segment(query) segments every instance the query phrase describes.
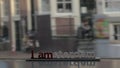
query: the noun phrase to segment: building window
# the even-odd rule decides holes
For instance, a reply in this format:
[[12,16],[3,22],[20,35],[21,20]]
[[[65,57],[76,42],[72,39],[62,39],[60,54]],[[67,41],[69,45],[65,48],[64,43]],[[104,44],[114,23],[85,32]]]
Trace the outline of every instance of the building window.
[[115,40],[120,40],[120,25],[114,25],[114,35],[113,35]]
[[6,25],[3,25],[3,37],[6,41],[7,40],[9,35],[8,28]]
[[4,13],[4,16],[8,16],[9,12],[8,9],[9,11],[8,7],[9,9],[9,4],[7,3],[10,3],[6,0],[4,0],[4,2],[3,6],[4,10],[3,9]]
[[18,15],[20,14],[20,0],[15,0],[15,14]]
[[96,5],[95,4],[95,0],[80,0],[80,3],[81,7],[87,7],[88,10],[92,10],[95,9]]
[[108,12],[115,12],[120,11],[120,6],[119,8],[120,4],[120,0],[105,0],[105,11]]
[[50,12],[50,0],[42,0],[42,12]]
[[57,0],[57,12],[61,12],[59,13],[64,12],[62,13],[67,12],[72,12],[72,0]]

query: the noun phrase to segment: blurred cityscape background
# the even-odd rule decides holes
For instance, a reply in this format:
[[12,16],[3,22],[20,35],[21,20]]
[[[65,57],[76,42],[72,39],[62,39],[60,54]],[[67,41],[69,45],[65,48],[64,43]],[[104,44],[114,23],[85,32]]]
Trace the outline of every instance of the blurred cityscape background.
[[[0,0],[0,68],[28,68],[26,67],[33,68],[37,68],[41,67],[46,68],[119,68],[120,66],[119,64],[120,60],[119,61],[120,55],[120,4],[120,0]],[[31,54],[30,53],[32,48],[36,52],[35,54],[36,56],[39,51],[48,52],[59,52],[57,51],[66,52],[81,52],[87,54],[91,53],[92,55],[94,52],[94,56],[99,57],[100,57],[101,62],[96,62],[95,65],[89,65],[88,62],[85,62],[85,65],[80,62],[80,66],[75,62],[43,62],[34,62],[36,63],[30,62],[25,62],[26,58],[30,58]]]
[[119,52],[120,48],[119,37],[120,32],[120,28],[119,24],[120,20],[120,10],[119,5],[120,1],[118,0],[68,0],[0,0],[0,51],[17,51],[30,52],[31,48],[35,48],[34,49],[36,52],[41,51],[76,51],[91,52],[95,52],[96,55],[100,57],[107,58],[105,57],[114,58],[114,57],[119,58],[120,56]]

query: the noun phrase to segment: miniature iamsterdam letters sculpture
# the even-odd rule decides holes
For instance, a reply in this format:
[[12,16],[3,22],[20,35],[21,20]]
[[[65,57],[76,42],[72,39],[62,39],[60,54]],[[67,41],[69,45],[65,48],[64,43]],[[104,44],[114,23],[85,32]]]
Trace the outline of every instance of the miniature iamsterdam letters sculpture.
[[34,55],[34,50],[32,50],[31,53],[31,59],[48,59],[59,58],[95,58],[95,53],[93,52],[84,53],[80,52],[60,52],[62,51],[56,52],[40,52],[38,53],[38,57],[36,58]]

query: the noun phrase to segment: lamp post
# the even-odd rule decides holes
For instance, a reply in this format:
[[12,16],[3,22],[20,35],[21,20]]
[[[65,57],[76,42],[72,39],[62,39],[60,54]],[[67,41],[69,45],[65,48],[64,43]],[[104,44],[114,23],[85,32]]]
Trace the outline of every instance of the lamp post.
[[37,11],[35,7],[36,7],[35,4],[35,0],[31,0],[31,13],[32,17],[31,15],[32,19],[32,30],[35,31],[37,30]]
[[[28,34],[31,34],[31,36],[32,37],[31,40],[33,40],[33,48],[35,48],[36,47],[36,44],[35,43],[37,41],[35,40],[35,35],[37,31],[37,11],[36,8],[35,8],[36,6],[35,6],[35,0],[31,0],[31,14],[32,16],[31,17],[32,17],[32,30],[30,30],[30,32]],[[30,36],[30,35],[29,36]]]

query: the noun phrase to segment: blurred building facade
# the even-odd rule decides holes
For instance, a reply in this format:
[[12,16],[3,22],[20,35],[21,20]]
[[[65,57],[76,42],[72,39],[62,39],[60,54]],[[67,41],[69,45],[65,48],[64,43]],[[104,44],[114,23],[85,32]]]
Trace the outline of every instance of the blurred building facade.
[[[119,52],[120,48],[119,44],[120,45],[119,41],[120,41],[119,39],[120,35],[119,30],[120,32],[119,28],[120,30],[120,9],[119,4],[120,6],[120,1],[118,0],[96,0],[97,13],[95,17],[96,19],[95,18],[96,23],[99,23],[99,24],[100,25],[104,25],[103,26],[98,26],[99,28],[96,29],[97,30],[99,31],[97,32],[96,32],[100,38],[100,33],[99,35],[100,32],[101,33],[101,35],[107,38],[100,40],[96,41],[99,42],[96,44],[98,44],[97,48],[98,52],[97,50],[98,55],[102,57],[106,58],[110,57],[108,58],[116,58],[120,57]],[[101,28],[102,27],[101,31],[98,29]],[[102,24],[101,24],[100,23],[104,23]],[[102,41],[103,40],[105,41]]]
[[[87,3],[86,5],[82,5],[84,0],[64,0],[0,0],[0,35],[3,36],[4,34],[8,32],[8,36],[2,37],[9,40],[11,49],[16,50],[21,50],[23,43],[26,38],[26,37],[30,31],[33,31],[36,36],[36,38],[40,41],[41,45],[43,41],[44,45],[48,45],[49,44],[45,42],[47,41],[51,41],[51,39],[54,35],[55,37],[64,36],[76,36],[76,32],[78,27],[80,26],[81,22],[81,14],[83,17],[87,13],[92,11],[88,11],[87,6],[86,8]],[[7,28],[6,32],[1,28],[4,26],[8,27]],[[84,4],[88,2],[86,0],[86,2]],[[46,39],[44,40],[42,39]],[[92,4],[92,1],[91,2]],[[95,2],[94,3],[95,5]]]
[[[30,5],[31,5],[29,0],[23,1],[25,0],[0,0],[0,8],[1,6],[0,11],[1,9],[0,14],[1,15],[0,18],[1,34],[1,37],[6,39],[5,40],[5,41],[8,40],[9,40],[9,45],[10,49],[17,50],[15,49],[20,50],[21,42],[24,35],[23,33],[26,33],[27,30],[31,30],[32,29],[31,22],[31,11],[30,13],[31,8]],[[4,26],[8,27],[7,28],[6,32],[5,31],[2,27]],[[9,33],[8,34],[8,36],[4,36],[5,33]]]
[[97,7],[97,12],[98,16],[101,15],[102,16],[103,15],[106,20],[109,21],[109,28],[108,26],[109,30],[109,37],[111,42],[116,42],[116,44],[118,39],[119,41],[119,23],[120,19],[119,21],[120,13],[120,9],[119,6],[118,8],[119,4],[120,1],[118,0],[104,0],[106,1],[102,0],[98,0],[96,1]]

